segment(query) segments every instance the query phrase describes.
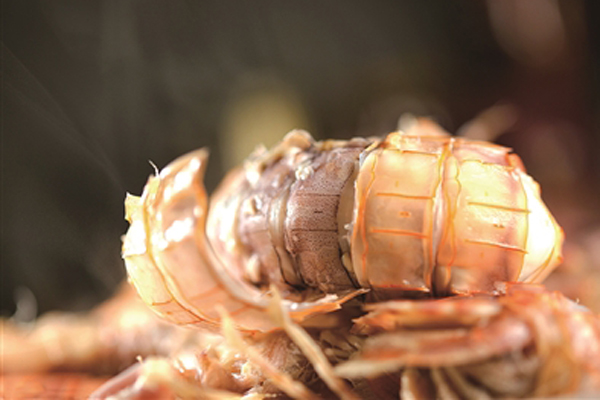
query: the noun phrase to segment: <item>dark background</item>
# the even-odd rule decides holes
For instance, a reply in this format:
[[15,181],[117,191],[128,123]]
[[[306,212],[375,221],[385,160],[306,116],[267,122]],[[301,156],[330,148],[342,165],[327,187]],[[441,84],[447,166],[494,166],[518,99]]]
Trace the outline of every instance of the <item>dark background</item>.
[[[381,134],[394,130],[399,116],[405,112],[433,116],[451,132],[495,104],[511,104],[514,112],[496,141],[514,147],[544,190],[544,197],[574,244],[599,233],[600,137],[600,22],[598,1],[507,0],[365,1],[184,1],[124,0],[76,2],[18,0],[2,2],[1,294],[3,315],[14,314],[16,302],[27,305],[34,296],[40,313],[54,309],[85,310],[111,294],[124,275],[120,252],[120,236],[126,231],[122,205],[126,191],[139,194],[151,169],[148,159],[161,167],[180,154],[205,145],[212,149],[208,185],[212,189],[226,170],[247,152],[249,143],[272,142],[294,127],[307,128],[318,138]],[[600,269],[600,257],[589,260]]]

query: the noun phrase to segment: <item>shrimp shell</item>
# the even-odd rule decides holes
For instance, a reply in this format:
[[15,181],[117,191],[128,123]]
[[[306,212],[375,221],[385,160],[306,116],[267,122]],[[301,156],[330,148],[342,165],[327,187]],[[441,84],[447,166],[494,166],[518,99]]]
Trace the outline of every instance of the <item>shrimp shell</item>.
[[126,218],[132,223],[122,245],[129,279],[147,304],[162,317],[181,325],[215,326],[221,321],[215,305],[221,305],[241,330],[269,331],[277,328],[266,314],[273,285],[283,294],[283,305],[296,323],[340,309],[342,304],[368,291],[374,299],[448,295],[454,293],[495,292],[500,281],[540,282],[561,259],[562,231],[541,200],[538,185],[526,174],[519,158],[504,147],[449,136],[435,125],[422,123],[408,132],[393,132],[383,140],[374,138],[316,142],[305,131],[292,131],[274,149],[255,152],[244,165],[229,174],[211,199],[210,209],[202,181],[207,161],[207,150],[201,149],[183,156],[149,179],[141,197],[127,195]]
[[[126,219],[132,223],[123,242],[123,252],[129,280],[142,298],[156,313],[170,321],[180,325],[216,326],[221,319],[215,305],[223,307],[235,320],[240,327],[266,331],[274,329],[275,325],[264,311],[268,305],[268,298],[259,290],[232,277],[214,252],[206,237],[205,224],[207,209],[207,198],[202,182],[208,155],[206,150],[202,149],[183,156],[170,164],[156,176],[150,176],[141,198],[129,194],[126,200]],[[302,320],[313,314],[327,313],[340,308],[339,304],[365,291],[358,289],[340,295],[329,294],[311,302],[288,302],[287,307],[295,319]]]
[[393,133],[364,157],[356,182],[355,219],[351,242],[354,271],[361,286],[396,292],[422,291],[442,295],[456,293],[493,292],[497,282],[541,282],[561,260],[562,231],[541,200],[539,186],[525,172],[520,159],[507,148],[487,143],[443,136],[422,136]]
[[451,390],[457,398],[528,397],[545,397],[571,393],[585,393],[600,390],[600,319],[588,310],[571,301],[558,292],[551,292],[538,285],[510,284],[500,296],[479,295],[420,301],[392,301],[367,305],[368,314],[356,320],[355,331],[368,335],[363,347],[348,361],[337,366],[335,371],[348,378],[374,378],[396,372],[400,373],[405,397],[410,398],[411,382],[422,380],[428,382],[424,386],[438,392],[438,396],[430,393],[431,397],[441,397],[444,390]]

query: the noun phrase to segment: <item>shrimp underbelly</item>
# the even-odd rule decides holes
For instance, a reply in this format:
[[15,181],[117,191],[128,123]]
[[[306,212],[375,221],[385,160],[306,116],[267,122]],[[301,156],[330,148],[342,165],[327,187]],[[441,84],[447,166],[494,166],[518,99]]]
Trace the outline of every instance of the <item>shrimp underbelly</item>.
[[223,260],[223,264],[237,277],[257,286],[275,285],[284,291],[314,289],[327,293],[355,288],[352,269],[343,265],[344,248],[348,253],[346,225],[351,222],[352,214],[344,211],[352,208],[339,206],[348,185],[352,186],[360,155],[369,142],[365,140],[356,140],[327,149],[312,147],[296,152],[289,152],[271,164],[266,165],[256,181],[248,179],[248,170],[236,170],[214,196],[207,226],[207,233],[212,245]]

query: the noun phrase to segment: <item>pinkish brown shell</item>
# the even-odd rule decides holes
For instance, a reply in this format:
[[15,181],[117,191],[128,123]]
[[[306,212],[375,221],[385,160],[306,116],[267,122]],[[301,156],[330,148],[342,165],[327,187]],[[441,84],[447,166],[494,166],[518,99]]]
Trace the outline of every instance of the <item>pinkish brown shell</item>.
[[366,378],[371,379],[391,373],[400,373],[406,397],[414,389],[413,397],[418,391],[419,385],[412,387],[406,380],[418,379],[425,381],[431,396],[438,397],[447,389],[459,398],[470,398],[478,392],[477,398],[506,397],[545,397],[571,393],[584,393],[600,389],[600,319],[588,310],[567,299],[558,292],[547,291],[541,286],[514,284],[507,287],[505,294],[498,296],[485,295],[457,297],[438,300],[406,301],[393,301],[368,305],[369,314],[356,320],[355,330],[368,335],[362,349],[349,361],[335,368],[340,375],[353,379]]
[[414,295],[438,296],[453,293],[494,292],[501,281],[540,282],[559,261],[563,233],[542,202],[537,184],[524,172],[520,160],[506,148],[486,143],[453,138],[431,125],[408,133],[394,132],[386,138],[315,142],[306,131],[293,131],[274,149],[253,154],[242,168],[232,171],[211,199],[210,210],[202,181],[208,155],[203,149],[181,157],[148,181],[141,198],[129,195],[126,204],[130,228],[124,240],[123,253],[130,279],[146,303],[162,316],[181,325],[217,324],[220,319],[217,307],[223,307],[242,329],[267,331],[276,328],[265,314],[273,285],[283,293],[285,306],[297,322],[339,309],[343,303],[369,290],[376,297],[398,298]]

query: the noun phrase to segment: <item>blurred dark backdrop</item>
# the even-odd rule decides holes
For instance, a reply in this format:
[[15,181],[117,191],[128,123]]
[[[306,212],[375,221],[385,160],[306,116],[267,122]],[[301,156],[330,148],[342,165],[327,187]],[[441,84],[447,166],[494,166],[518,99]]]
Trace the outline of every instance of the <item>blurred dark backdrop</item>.
[[119,0],[78,2],[19,0],[2,2],[2,143],[1,222],[2,314],[13,314],[17,299],[26,304],[33,293],[40,311],[85,309],[110,295],[125,275],[120,254],[120,236],[126,231],[122,204],[126,191],[139,194],[151,169],[148,159],[160,167],[182,153],[205,145],[212,149],[208,185],[212,189],[226,170],[259,142],[271,144],[291,128],[307,128],[318,138],[379,134],[393,130],[403,112],[434,116],[446,128],[453,131],[495,104],[511,104],[511,114],[500,121],[485,117],[478,119],[504,132],[496,141],[514,147],[544,189],[544,196],[569,235],[576,240],[600,229],[598,187],[600,183],[599,84],[600,43],[599,2],[536,0],[337,1],[189,1]]

